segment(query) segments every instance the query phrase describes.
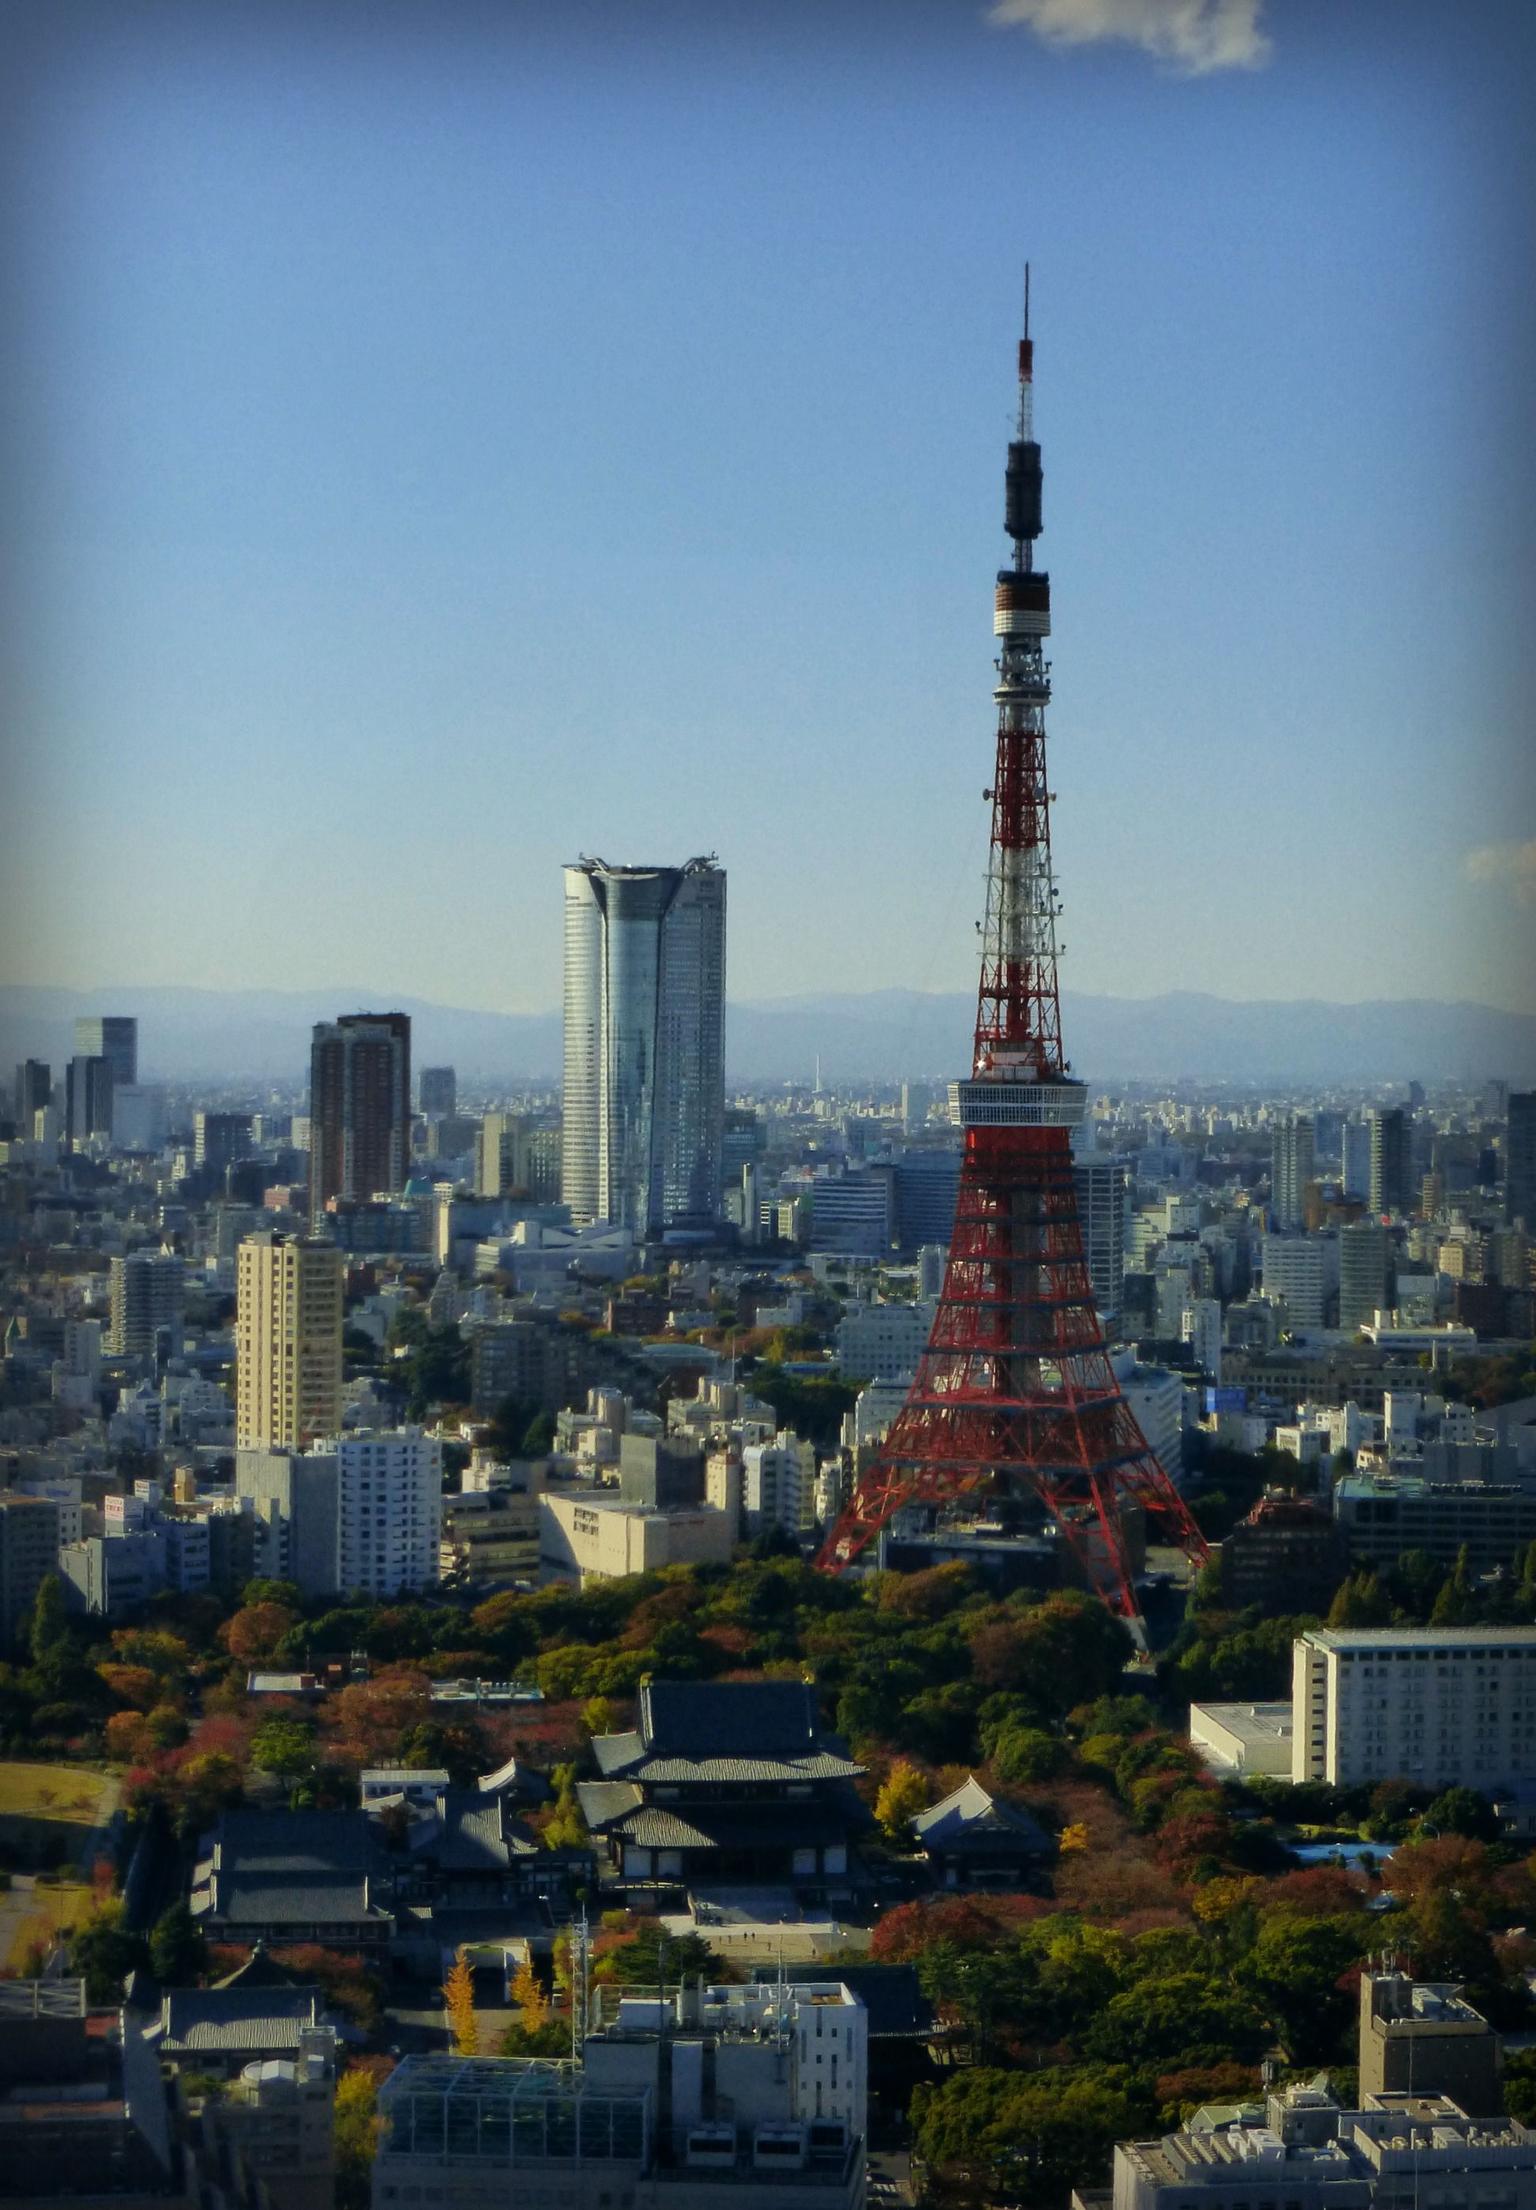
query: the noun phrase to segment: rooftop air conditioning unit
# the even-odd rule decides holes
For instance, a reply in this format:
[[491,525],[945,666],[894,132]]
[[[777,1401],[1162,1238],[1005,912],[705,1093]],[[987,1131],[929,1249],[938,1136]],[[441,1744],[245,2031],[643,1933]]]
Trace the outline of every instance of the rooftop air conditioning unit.
[[688,2166],[694,2168],[717,2169],[733,2167],[736,2159],[736,2139],[734,2129],[727,2125],[712,2124],[690,2128],[686,2138],[685,2158]]
[[804,2169],[807,2161],[807,2147],[805,2129],[798,2126],[770,2126],[759,2126],[753,2140],[753,2165],[756,2170],[798,2171]]

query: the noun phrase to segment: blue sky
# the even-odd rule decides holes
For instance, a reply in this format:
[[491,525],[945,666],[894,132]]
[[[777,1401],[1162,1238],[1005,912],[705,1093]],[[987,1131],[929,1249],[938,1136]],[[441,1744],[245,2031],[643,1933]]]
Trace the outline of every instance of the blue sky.
[[560,862],[721,856],[730,873],[732,994],[972,985],[992,746],[990,606],[1023,260],[1032,259],[1056,686],[1050,722],[1068,985],[1138,995],[1178,986],[1242,997],[1448,996],[1536,1006],[1536,779],[1533,775],[1532,163],[1524,144],[1536,33],[1528,8],[1273,0],[951,0],[608,0],[316,10],[157,5],[12,17],[14,346],[7,372],[19,487],[0,979],[86,986],[125,982],[311,987],[339,980],[511,1011],[558,1002]]

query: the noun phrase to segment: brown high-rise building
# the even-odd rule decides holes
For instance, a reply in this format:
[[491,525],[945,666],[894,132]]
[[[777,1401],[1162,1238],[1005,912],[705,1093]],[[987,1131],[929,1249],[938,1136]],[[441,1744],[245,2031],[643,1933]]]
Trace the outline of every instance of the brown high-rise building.
[[313,1030],[310,1093],[310,1217],[318,1223],[332,1199],[358,1202],[403,1188],[409,1169],[411,1113],[410,1018],[402,1012],[346,1014],[333,1023],[317,1024]]

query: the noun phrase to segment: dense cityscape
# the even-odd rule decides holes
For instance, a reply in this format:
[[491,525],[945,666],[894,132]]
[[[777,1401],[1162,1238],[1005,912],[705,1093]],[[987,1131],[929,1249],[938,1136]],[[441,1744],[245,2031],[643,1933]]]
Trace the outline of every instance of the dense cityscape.
[[[734,2201],[1091,2204],[1122,2204],[1394,2202],[1428,2168],[1443,2203],[1519,2201],[1536,2181],[1536,1856],[1536,1355],[1532,1355],[1536,1094],[1504,1081],[1323,1095],[1089,1090],[1071,1128],[1069,1200],[1111,1380],[1183,1515],[1170,1532],[1156,1496],[1104,1482],[1110,1532],[1069,1484],[996,1446],[989,1479],[891,1483],[891,1446],[957,1292],[967,1102],[986,1082],[732,1089],[725,1074],[725,869],[712,857],[669,868],[577,863],[565,870],[565,1080],[558,1090],[413,1063],[409,1017],[358,1009],[315,1027],[307,1081],[206,1089],[142,1079],[133,1017],[82,1018],[65,1064],[22,1063],[5,1127],[0,1549],[8,2109],[36,2200],[172,2200],[211,2206]],[[1004,1309],[1019,1342],[1056,1264]],[[1034,1368],[1037,1404],[1070,1381],[1065,1351]]]
[[[1503,1065],[1415,1029],[1376,1075],[1317,1078],[1276,1021],[1273,1079],[1098,1071],[1075,1053],[1053,835],[1135,810],[1086,714],[1046,763],[1053,609],[1034,363],[1070,310],[1033,318],[1027,266],[995,517],[1005,544],[958,729],[991,688],[994,749],[876,752],[828,903],[808,899],[792,774],[749,744],[689,793],[661,725],[611,699],[588,818],[557,781],[564,867],[500,852],[521,901],[513,1004],[559,1004],[560,1062],[468,1049],[472,916],[393,863],[360,766],[342,821],[261,747],[260,817],[199,856],[231,870],[237,929],[173,814],[121,926],[129,988],[9,983],[0,1028],[15,1083],[0,1099],[0,2146],[0,2200],[81,2210],[1482,2210],[1536,2210],[1536,1086],[1531,1024],[1511,1005],[1458,1004],[1513,1046]],[[887,1034],[877,1080],[828,1015],[829,1051],[763,1075],[732,1041],[727,969],[772,970],[774,926],[825,915],[828,1000],[870,915],[910,903],[937,940],[951,931],[882,843],[876,810],[904,774],[909,815],[986,766],[972,1029],[948,1062]],[[175,885],[174,943],[250,992],[289,988],[299,931],[345,976],[281,1072],[266,1035],[197,1078],[154,1011],[156,958],[139,921]],[[985,20],[1053,52],[1120,41],[1183,82],[1270,65],[1259,0],[1004,0]],[[1108,921],[1142,996],[1180,981],[1181,892],[1208,861],[1189,812]],[[433,698],[407,787],[371,778],[469,881],[474,745]],[[1531,860],[1512,789],[1458,879],[1528,913]],[[1236,878],[1296,864],[1232,779],[1231,935],[1262,937]],[[596,599],[616,624],[636,573],[622,498]],[[1098,614],[1063,635],[1061,653],[1141,664]],[[449,1008],[390,982],[398,918]],[[683,580],[705,561],[657,564],[694,658]],[[655,427],[619,377],[640,480]],[[428,654],[474,627],[459,579]],[[342,933],[342,846],[370,869]],[[1416,924],[1435,870],[1427,832],[1407,893]],[[535,567],[563,517],[528,501]],[[1511,934],[1489,999],[1523,989]],[[730,654],[763,649],[732,599]],[[689,350],[666,321],[667,376]]]

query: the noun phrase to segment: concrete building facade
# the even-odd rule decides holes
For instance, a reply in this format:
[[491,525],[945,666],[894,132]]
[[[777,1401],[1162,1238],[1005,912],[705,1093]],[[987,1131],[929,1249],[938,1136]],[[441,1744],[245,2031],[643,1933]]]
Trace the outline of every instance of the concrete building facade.
[[237,1253],[236,1371],[236,1449],[300,1449],[340,1428],[342,1407],[343,1256],[332,1244],[266,1232],[242,1240]]
[[1310,1629],[1293,1645],[1293,1779],[1346,1787],[1399,1778],[1434,1791],[1459,1784],[1488,1794],[1512,1788],[1536,1771],[1536,1628]]

